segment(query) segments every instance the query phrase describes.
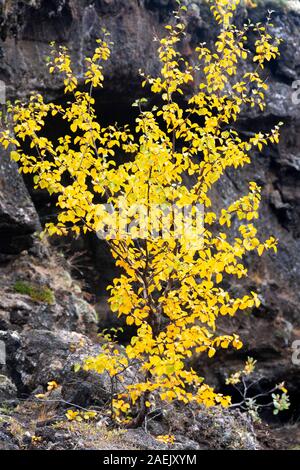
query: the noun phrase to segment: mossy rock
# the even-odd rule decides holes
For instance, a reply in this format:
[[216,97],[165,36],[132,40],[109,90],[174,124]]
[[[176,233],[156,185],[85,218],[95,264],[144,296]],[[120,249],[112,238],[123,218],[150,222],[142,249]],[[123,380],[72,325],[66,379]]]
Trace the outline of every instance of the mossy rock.
[[53,291],[49,288],[40,286],[24,281],[19,280],[15,283],[13,287],[15,292],[25,295],[27,295],[33,300],[39,302],[47,303],[51,305],[55,303],[55,299]]

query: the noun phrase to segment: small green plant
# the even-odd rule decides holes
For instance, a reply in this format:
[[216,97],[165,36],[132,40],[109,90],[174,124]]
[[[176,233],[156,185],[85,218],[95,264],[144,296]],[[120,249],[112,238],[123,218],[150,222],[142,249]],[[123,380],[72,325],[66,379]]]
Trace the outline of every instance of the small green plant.
[[[253,387],[265,378],[262,377],[257,380],[250,379],[255,370],[256,362],[258,362],[249,356],[243,369],[230,375],[226,380],[226,385],[232,385],[238,392],[241,398],[241,399],[238,403],[234,403],[229,406],[236,407],[250,414],[255,422],[259,422],[260,418],[259,414],[263,408],[273,408],[273,414],[276,415],[281,411],[288,410],[290,406],[290,402],[287,389],[284,382],[274,386],[272,389],[254,395],[249,392],[252,387]],[[267,403],[260,403],[260,399],[268,397],[269,396],[273,397],[271,401]],[[276,391],[281,393],[275,393]]]
[[[281,394],[283,395],[273,393],[272,395],[273,403],[274,407],[273,414],[276,415],[281,411],[283,411],[289,409],[290,405],[289,396],[285,393]],[[278,388],[281,390],[282,390],[282,388]]]
[[53,294],[52,290],[47,287],[43,287],[32,284],[28,282],[19,280],[14,285],[14,291],[24,295],[28,295],[31,299],[35,301],[47,303],[50,305],[54,304],[55,300],[54,294]]

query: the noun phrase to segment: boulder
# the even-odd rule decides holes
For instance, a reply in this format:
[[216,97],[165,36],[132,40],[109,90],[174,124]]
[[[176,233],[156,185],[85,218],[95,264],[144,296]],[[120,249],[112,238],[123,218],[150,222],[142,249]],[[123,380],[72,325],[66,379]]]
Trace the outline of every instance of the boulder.
[[0,267],[1,276],[0,281],[2,292],[0,300],[0,329],[20,331],[24,329],[49,329],[62,328],[84,332],[95,333],[97,329],[97,315],[94,309],[85,299],[79,283],[73,280],[70,275],[63,257],[53,251],[50,256],[47,246],[41,247],[41,257],[24,252],[7,265]]
[[0,406],[7,401],[12,400],[17,398],[17,389],[15,385],[9,378],[4,375],[0,375]]
[[13,434],[9,429],[9,423],[1,423],[0,421],[0,451],[7,450],[20,450],[19,444],[18,441]]
[[34,242],[33,234],[37,231],[41,230],[38,215],[21,176],[18,172],[17,165],[9,159],[8,153],[0,149],[0,255],[17,254],[26,249],[31,248]]

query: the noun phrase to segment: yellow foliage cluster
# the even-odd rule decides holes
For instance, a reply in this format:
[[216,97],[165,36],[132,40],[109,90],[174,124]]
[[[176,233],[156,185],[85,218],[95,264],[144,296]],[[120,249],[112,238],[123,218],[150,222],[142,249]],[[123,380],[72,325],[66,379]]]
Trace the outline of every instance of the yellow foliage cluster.
[[175,436],[173,435],[160,435],[156,437],[157,441],[167,444],[169,444],[173,445],[175,442]]
[[70,421],[75,421],[80,422],[84,420],[87,421],[94,419],[97,417],[97,412],[88,410],[80,412],[81,411],[75,411],[71,409],[69,409],[65,414],[66,418]]
[[[227,407],[231,399],[215,392],[186,362],[195,351],[213,357],[218,348],[242,348],[242,343],[237,335],[219,335],[217,327],[218,316],[234,316],[238,311],[258,307],[260,302],[255,291],[240,298],[224,288],[221,281],[229,276],[245,277],[248,273],[242,258],[251,250],[261,255],[264,250],[276,249],[277,241],[273,238],[260,242],[254,223],[258,216],[262,188],[250,181],[248,193],[217,214],[212,208],[210,190],[227,169],[242,167],[251,162],[250,154],[278,141],[280,124],[270,131],[243,138],[235,129],[235,122],[245,106],[264,108],[267,85],[262,74],[265,63],[278,56],[279,41],[268,34],[268,25],[248,25],[239,30],[232,22],[239,0],[215,0],[211,7],[213,15],[221,30],[212,49],[203,44],[196,48],[199,65],[189,65],[177,48],[185,33],[183,6],[175,15],[175,24],[166,26],[167,35],[160,40],[158,53],[162,69],[158,77],[143,76],[143,85],[160,97],[161,104],[150,109],[141,99],[135,129],[114,125],[102,126],[96,111],[92,90],[103,86],[102,64],[110,57],[110,43],[105,39],[99,40],[94,56],[86,60],[85,83],[89,91],[80,90],[66,49],[53,47],[50,72],[62,75],[68,100],[66,105],[45,102],[40,94],[33,95],[28,103],[17,102],[8,109],[14,126],[1,132],[0,141],[4,147],[15,146],[10,156],[19,163],[21,172],[33,174],[36,187],[55,195],[60,211],[57,222],[46,225],[47,233],[63,235],[72,230],[76,234],[99,231],[110,225],[112,215],[99,201],[99,195],[113,207],[141,205],[147,209],[171,204],[180,207],[202,204],[204,215],[201,248],[192,246],[188,238],[178,239],[146,236],[143,240],[134,238],[136,227],[124,238],[108,230],[106,238],[116,262],[124,271],[109,287],[111,310],[126,318],[127,325],[135,325],[138,331],[124,351],[108,349],[97,357],[88,359],[84,367],[108,374],[117,380],[133,365],[140,367],[136,382],[124,386],[124,392],[113,401],[119,414],[126,413],[134,405],[143,403],[152,406],[148,399],[155,391],[163,400],[193,401],[208,406],[219,404]],[[55,143],[42,134],[48,116],[54,116],[70,130]],[[248,32],[257,35],[254,56],[247,48]],[[203,74],[200,86],[195,83],[194,78],[199,67]],[[246,59],[254,65],[251,70],[236,74],[243,69]],[[227,232],[234,220],[237,234],[229,237]],[[184,175],[189,175],[191,184],[187,187],[183,181]],[[118,166],[115,161],[115,154],[124,158]],[[158,208],[157,219],[161,220],[164,212]],[[127,217],[130,222],[134,216],[129,210]]]
[[226,384],[229,385],[235,385],[241,382],[242,377],[245,377],[250,375],[254,372],[256,364],[257,361],[250,357],[248,357],[244,367],[243,369],[232,374],[226,379]]

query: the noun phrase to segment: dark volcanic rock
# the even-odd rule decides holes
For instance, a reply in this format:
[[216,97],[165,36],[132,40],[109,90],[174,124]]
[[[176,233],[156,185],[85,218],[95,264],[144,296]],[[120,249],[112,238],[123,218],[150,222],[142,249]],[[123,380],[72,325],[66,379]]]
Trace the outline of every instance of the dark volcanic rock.
[[0,375],[0,404],[7,401],[15,399],[17,396],[17,389],[13,382],[7,377],[3,375]]
[[133,90],[138,78],[138,68],[144,68],[149,72],[153,72],[157,67],[156,49],[153,38],[157,25],[158,12],[143,8],[142,3],[136,0],[99,0],[95,1],[85,0],[52,0],[50,1],[32,1],[10,2],[7,7],[3,7],[2,41],[2,65],[0,69],[0,76],[7,85],[9,96],[26,95],[30,90],[37,89],[45,92],[48,97],[59,96],[61,92],[61,84],[50,81],[45,65],[45,56],[49,55],[49,42],[54,41],[65,44],[70,47],[75,63],[75,69],[80,79],[84,63],[84,57],[92,51],[96,44],[96,40],[101,34],[101,28],[105,27],[111,34],[114,43],[112,59],[107,65],[106,70],[108,88],[119,102],[124,92],[124,82],[126,85],[125,101],[133,98]]
[[[187,415],[187,435],[189,438],[199,443],[203,447],[217,449],[239,450],[244,449],[253,450],[257,450],[261,447],[255,436],[253,425],[250,418],[245,414],[238,412],[230,412],[217,408],[210,410],[203,410],[196,412],[194,420]],[[188,423],[193,423],[189,426]]]
[[[62,328],[71,330],[77,330],[83,333],[87,331],[91,334],[95,332],[96,318],[96,313],[92,306],[85,301],[79,284],[74,281],[65,267],[63,258],[59,254],[46,255],[47,247],[40,247],[42,258],[30,255],[25,252],[18,256],[9,264],[0,268],[1,277],[0,282],[1,289],[0,306],[0,330],[12,330],[20,332],[24,329],[49,329]],[[34,289],[34,293],[30,295],[30,289]]]
[[22,250],[30,248],[33,244],[33,234],[40,229],[39,218],[23,181],[21,176],[18,174],[17,165],[9,159],[8,155],[1,149],[0,156],[0,254],[13,254],[20,253]]
[[0,426],[0,451],[5,450],[19,450],[19,447],[17,439],[16,439],[8,428],[9,428],[9,424],[7,423],[1,423]]
[[[7,363],[5,367],[6,374],[11,376],[17,386],[19,395],[23,397],[31,393],[39,393],[47,390],[47,383],[54,380],[60,385],[56,398],[58,403],[63,399],[70,403],[82,406],[88,406],[94,404],[102,404],[108,400],[111,385],[107,379],[91,372],[74,372],[74,364],[82,364],[85,357],[91,355],[95,356],[101,352],[101,346],[92,343],[90,339],[81,334],[64,330],[57,331],[41,330],[29,330],[20,334],[4,332],[0,332],[0,340],[5,343],[7,352]],[[16,391],[14,386],[6,377],[3,381],[3,394]],[[0,377],[0,400],[1,398],[2,382]]]

